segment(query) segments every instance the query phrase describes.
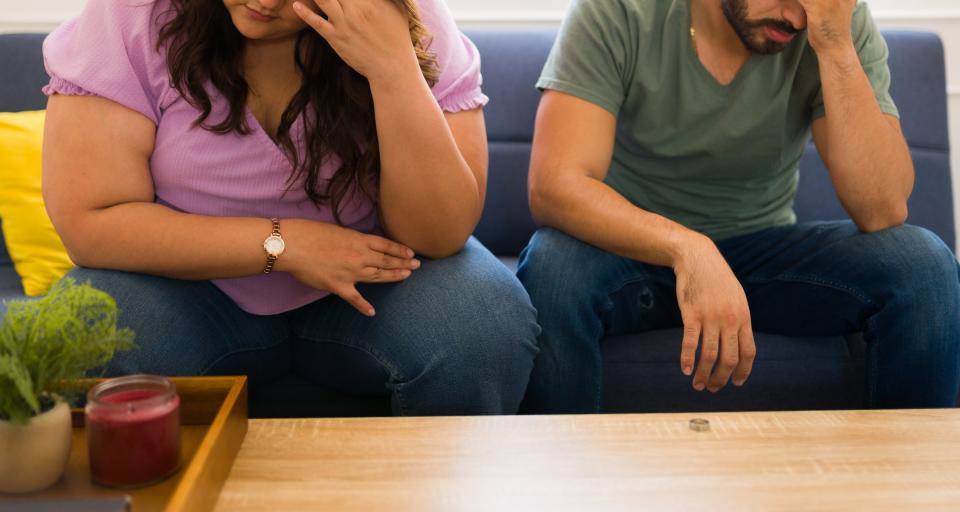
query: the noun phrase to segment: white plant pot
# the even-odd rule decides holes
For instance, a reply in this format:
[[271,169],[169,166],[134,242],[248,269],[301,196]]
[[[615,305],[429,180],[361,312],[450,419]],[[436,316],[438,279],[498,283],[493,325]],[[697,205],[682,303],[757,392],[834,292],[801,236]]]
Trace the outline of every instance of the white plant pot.
[[70,407],[61,400],[50,410],[33,418],[25,425],[0,420],[0,493],[26,493],[44,489],[54,484],[62,475],[70,455],[73,434]]

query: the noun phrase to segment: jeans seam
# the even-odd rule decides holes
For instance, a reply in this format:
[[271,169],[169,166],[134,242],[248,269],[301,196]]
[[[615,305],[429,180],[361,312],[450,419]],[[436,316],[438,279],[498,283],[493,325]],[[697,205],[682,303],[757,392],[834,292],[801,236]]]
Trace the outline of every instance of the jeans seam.
[[201,371],[201,375],[205,375],[216,365],[225,359],[241,353],[264,351],[274,349],[283,345],[286,341],[282,341],[272,345],[261,347],[251,347],[234,350],[220,356],[210,363]]
[[315,343],[329,343],[358,350],[370,356],[390,374],[390,378],[399,384],[394,386],[394,393],[396,397],[400,411],[400,416],[406,416],[408,411],[401,390],[401,388],[405,379],[400,371],[384,357],[382,353],[364,344],[355,344],[349,343],[339,340],[327,338],[315,338],[301,335],[302,338],[309,340]]
[[863,291],[841,283],[808,275],[790,274],[783,274],[773,278],[759,278],[751,277],[745,280],[751,283],[760,284],[775,281],[781,281],[823,286],[849,294],[858,300],[870,306],[877,307],[876,303],[871,299]]

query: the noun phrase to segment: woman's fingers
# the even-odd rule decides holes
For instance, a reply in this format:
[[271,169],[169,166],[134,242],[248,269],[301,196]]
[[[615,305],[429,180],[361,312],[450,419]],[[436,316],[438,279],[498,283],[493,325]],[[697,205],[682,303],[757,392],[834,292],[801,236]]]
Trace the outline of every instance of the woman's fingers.
[[374,251],[399,258],[408,259],[414,258],[415,254],[413,250],[403,245],[381,237],[375,236],[369,236],[368,248]]
[[371,317],[375,315],[375,311],[372,305],[364,299],[362,295],[356,290],[355,286],[351,285],[348,285],[338,291],[333,292],[347,302],[365,316]]
[[421,264],[419,260],[408,258],[398,258],[387,254],[376,252],[371,252],[364,264],[365,266],[389,270],[401,269],[415,270],[419,268]]
[[357,282],[372,283],[389,283],[403,281],[410,277],[412,270],[402,269],[388,270],[376,267],[368,267],[363,269]]
[[[327,39],[332,35],[333,29],[333,24],[329,20],[318,14],[298,1],[293,4],[294,12],[306,23],[323,37]],[[318,4],[323,0],[315,0]]]
[[340,0],[313,0],[316,5],[321,9],[322,13],[326,15],[327,21],[334,26],[339,26],[344,19],[344,15],[343,6]]

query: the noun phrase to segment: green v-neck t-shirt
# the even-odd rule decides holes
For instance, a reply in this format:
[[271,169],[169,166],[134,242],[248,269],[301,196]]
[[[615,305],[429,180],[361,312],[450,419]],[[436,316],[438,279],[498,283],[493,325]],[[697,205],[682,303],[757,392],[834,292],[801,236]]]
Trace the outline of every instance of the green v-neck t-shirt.
[[[617,117],[616,141],[606,183],[638,207],[663,216],[717,240],[796,222],[793,206],[799,178],[798,167],[804,149],[811,137],[811,121],[825,114],[817,58],[803,32],[778,55],[752,55],[729,85],[721,85],[703,66],[695,52],[690,34],[689,0],[574,0],[537,86],[575,96],[606,109]],[[865,4],[859,3],[853,17],[853,41],[882,112],[898,117],[898,111],[889,93],[888,49]]]

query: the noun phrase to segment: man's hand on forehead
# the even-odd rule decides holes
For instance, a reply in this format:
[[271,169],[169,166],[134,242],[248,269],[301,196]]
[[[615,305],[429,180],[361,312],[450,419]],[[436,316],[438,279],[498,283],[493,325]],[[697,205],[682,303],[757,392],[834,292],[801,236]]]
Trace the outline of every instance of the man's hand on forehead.
[[803,9],[806,16],[808,37],[811,46],[819,54],[853,48],[852,21],[856,0],[797,0]]

